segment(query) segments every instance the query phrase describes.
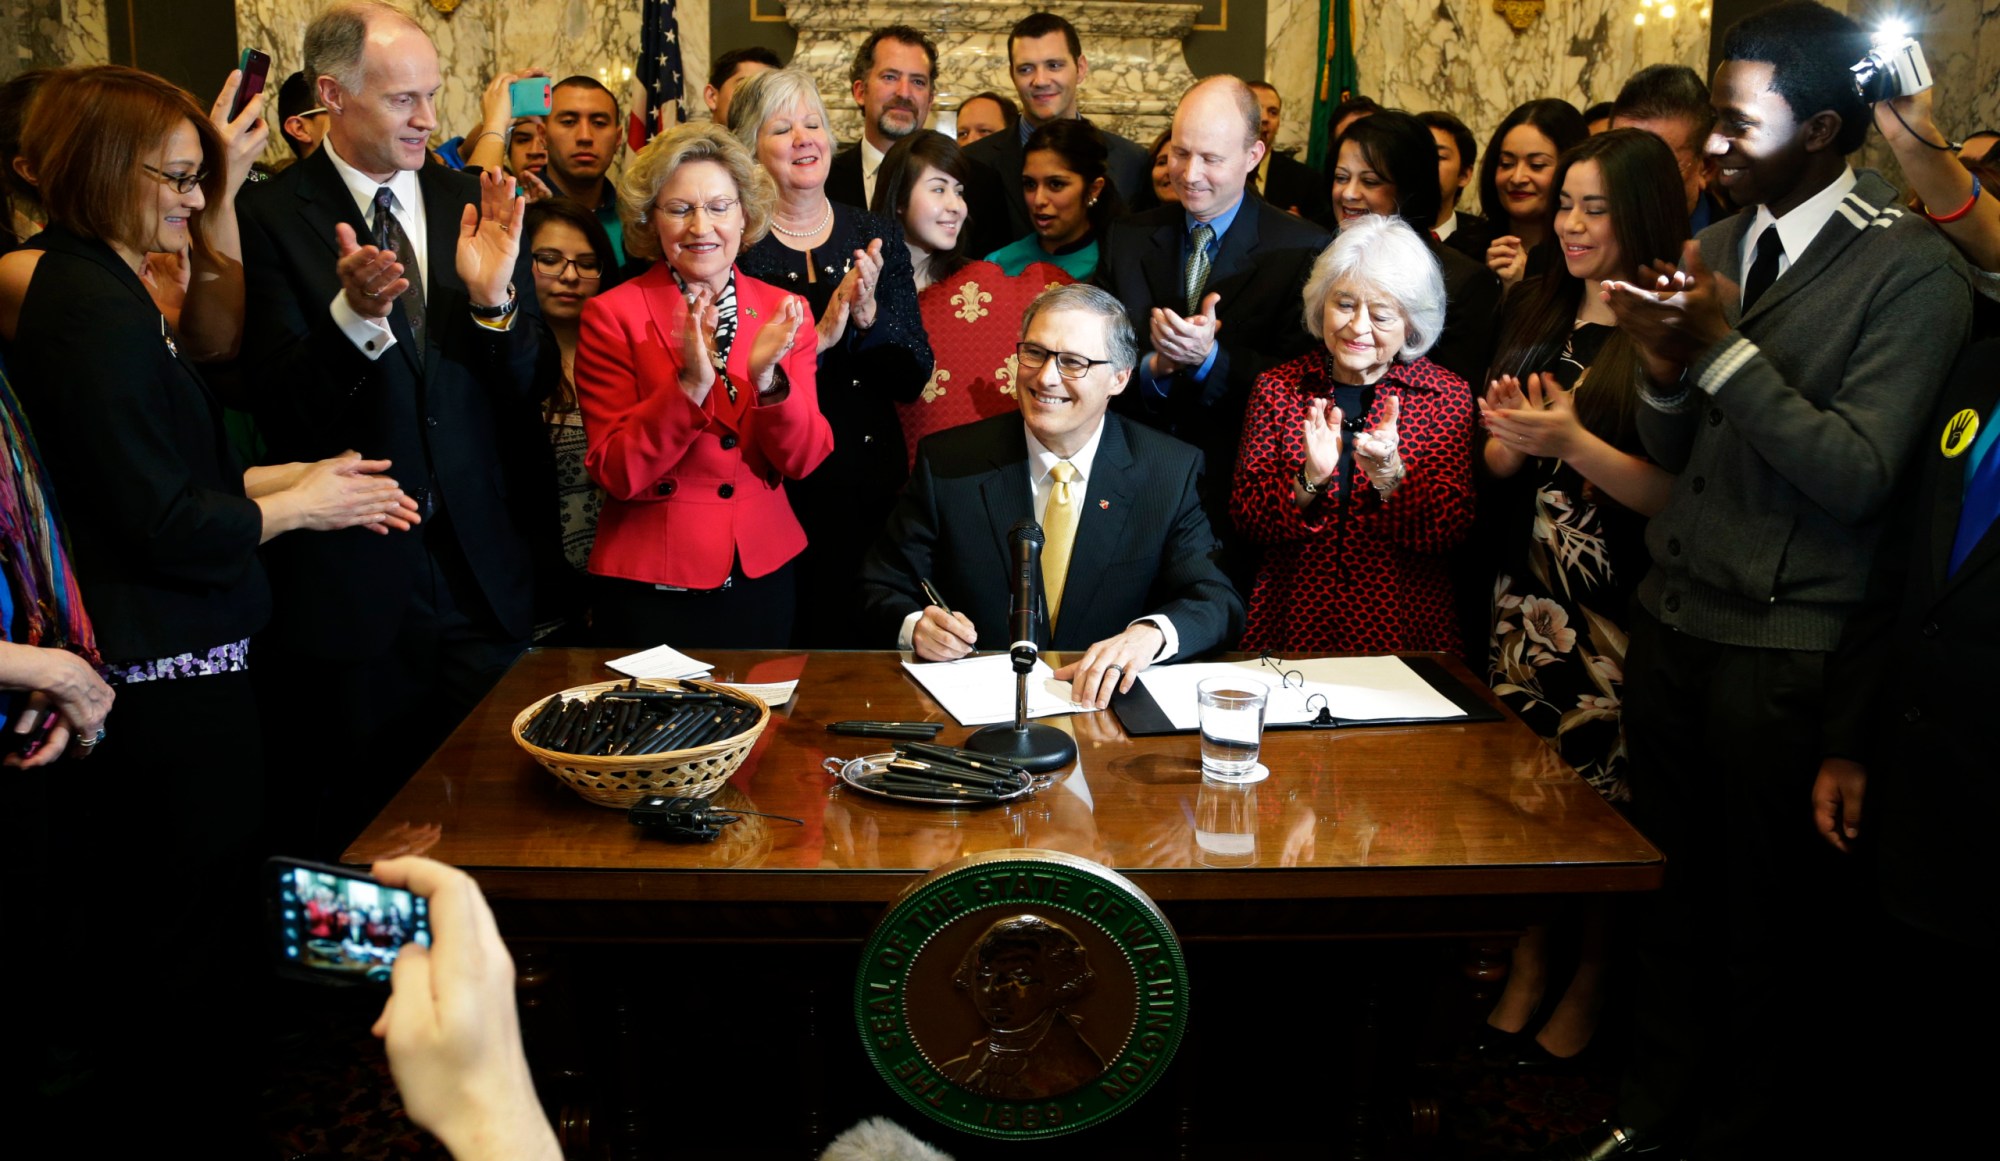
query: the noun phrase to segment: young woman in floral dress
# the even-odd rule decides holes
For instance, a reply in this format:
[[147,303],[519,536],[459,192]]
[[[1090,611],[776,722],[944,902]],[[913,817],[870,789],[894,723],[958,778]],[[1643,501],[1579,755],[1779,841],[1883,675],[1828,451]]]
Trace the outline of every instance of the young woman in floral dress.
[[[1487,436],[1481,451],[1498,511],[1512,521],[1495,586],[1496,615],[1489,653],[1489,682],[1496,693],[1609,801],[1626,800],[1621,702],[1627,607],[1647,564],[1645,523],[1667,500],[1673,477],[1644,458],[1634,426],[1637,355],[1600,296],[1603,279],[1632,279],[1646,262],[1675,260],[1689,234],[1684,197],[1673,155],[1659,138],[1639,130],[1618,130],[1590,138],[1562,154],[1555,177],[1559,198],[1553,234],[1562,262],[1523,284],[1508,300],[1491,383],[1479,407]],[[1588,923],[1578,973],[1534,1039],[1543,1051],[1562,1058],[1583,1050],[1595,1026],[1601,926]],[[1524,1035],[1547,990],[1543,930],[1533,930],[1518,946],[1508,986],[1488,1023],[1505,1033]]]

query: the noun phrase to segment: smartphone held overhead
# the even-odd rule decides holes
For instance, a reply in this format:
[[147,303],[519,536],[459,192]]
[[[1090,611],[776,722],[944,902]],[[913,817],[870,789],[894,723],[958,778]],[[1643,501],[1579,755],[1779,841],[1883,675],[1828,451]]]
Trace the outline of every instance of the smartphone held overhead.
[[530,77],[514,81],[510,86],[511,116],[517,118],[525,116],[543,116],[548,114],[552,107],[552,82],[546,77]]
[[393,963],[405,946],[414,943],[429,947],[431,939],[427,901],[405,889],[386,886],[370,876],[352,870],[286,858],[272,858],[265,866],[270,945],[281,974],[323,982],[389,984]]
[[242,78],[231,105],[229,120],[233,121],[241,114],[242,110],[260,98],[267,82],[271,59],[268,54],[253,48],[244,48],[241,53],[238,66]]

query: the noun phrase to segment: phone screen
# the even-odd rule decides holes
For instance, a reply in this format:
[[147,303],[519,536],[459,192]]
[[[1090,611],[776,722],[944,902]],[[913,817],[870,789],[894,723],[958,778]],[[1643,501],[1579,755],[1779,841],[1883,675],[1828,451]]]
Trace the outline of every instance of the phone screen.
[[232,103],[230,118],[232,122],[251,103],[260,97],[266,83],[270,62],[269,54],[253,49],[244,49],[239,64],[242,75],[240,85]]
[[388,983],[392,964],[407,943],[429,946],[431,938],[426,900],[404,889],[385,886],[368,876],[295,860],[273,859],[266,866],[271,892],[272,938],[277,959],[288,974],[303,974],[332,981]]

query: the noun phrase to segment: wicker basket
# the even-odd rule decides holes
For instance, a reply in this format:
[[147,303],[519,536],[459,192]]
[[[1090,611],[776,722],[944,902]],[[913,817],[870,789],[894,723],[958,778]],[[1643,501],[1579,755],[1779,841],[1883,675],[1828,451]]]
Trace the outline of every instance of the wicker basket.
[[[625,809],[644,796],[708,797],[720,789],[741,765],[770,720],[770,707],[760,700],[713,683],[692,680],[679,684],[712,690],[758,705],[757,721],[745,732],[694,748],[633,756],[583,756],[545,749],[523,739],[523,730],[547,701],[546,697],[521,710],[512,723],[512,736],[519,746],[580,796],[597,805]],[[610,690],[631,688],[624,680],[575,687],[550,696],[591,698]],[[640,689],[675,688],[641,682]]]

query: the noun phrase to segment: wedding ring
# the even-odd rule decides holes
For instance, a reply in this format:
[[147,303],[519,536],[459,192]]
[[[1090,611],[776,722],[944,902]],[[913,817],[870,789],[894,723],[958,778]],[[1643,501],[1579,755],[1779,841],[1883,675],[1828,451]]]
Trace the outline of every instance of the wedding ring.
[[1107,666],[1107,670],[1116,670],[1122,674],[1125,672],[1125,668],[1121,664],[1113,663]]
[[103,741],[106,735],[105,729],[100,728],[93,737],[86,739],[78,739],[78,745],[83,748],[91,748]]
[[365,290],[364,293],[369,299],[379,299],[380,295],[377,291],[369,290]]

